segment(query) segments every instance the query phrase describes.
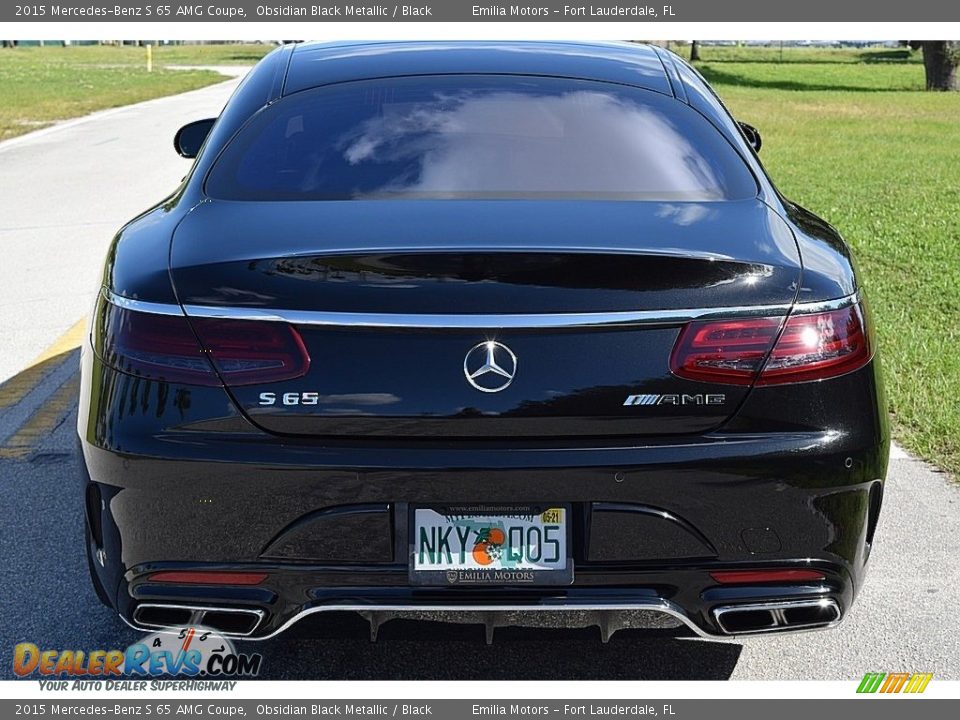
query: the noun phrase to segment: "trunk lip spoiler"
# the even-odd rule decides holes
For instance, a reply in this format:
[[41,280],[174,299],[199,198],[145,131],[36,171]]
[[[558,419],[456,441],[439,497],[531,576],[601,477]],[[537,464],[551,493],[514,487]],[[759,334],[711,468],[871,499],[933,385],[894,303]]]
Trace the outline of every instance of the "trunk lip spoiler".
[[140,312],[201,318],[279,322],[305,326],[435,329],[547,329],[554,328],[679,325],[692,321],[742,317],[779,316],[816,313],[839,309],[859,302],[859,291],[843,297],[824,301],[743,306],[571,313],[469,314],[446,313],[434,314],[364,313],[185,304],[158,303],[124,297],[103,287],[102,294],[105,300],[122,308]]

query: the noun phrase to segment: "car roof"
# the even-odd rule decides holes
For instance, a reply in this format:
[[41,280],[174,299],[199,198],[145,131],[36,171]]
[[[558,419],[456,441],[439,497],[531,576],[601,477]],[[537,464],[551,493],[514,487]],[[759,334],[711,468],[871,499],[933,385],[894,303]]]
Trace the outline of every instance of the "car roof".
[[630,43],[543,42],[500,41],[486,42],[432,42],[346,42],[297,44],[291,55],[283,91],[284,95],[332,83],[387,77],[446,74],[492,74],[554,76],[627,84],[673,96],[670,80],[658,53],[652,46]]

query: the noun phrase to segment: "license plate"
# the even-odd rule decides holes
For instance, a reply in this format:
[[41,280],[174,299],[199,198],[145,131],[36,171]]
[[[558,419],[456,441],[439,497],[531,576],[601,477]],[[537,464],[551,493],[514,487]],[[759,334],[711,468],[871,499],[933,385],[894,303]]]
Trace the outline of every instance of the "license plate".
[[411,552],[409,576],[412,584],[455,586],[514,584],[543,585],[570,584],[573,580],[573,562],[568,556],[569,527],[568,523],[569,507],[560,505],[522,505],[486,509],[473,506],[420,507],[412,509],[410,526]]

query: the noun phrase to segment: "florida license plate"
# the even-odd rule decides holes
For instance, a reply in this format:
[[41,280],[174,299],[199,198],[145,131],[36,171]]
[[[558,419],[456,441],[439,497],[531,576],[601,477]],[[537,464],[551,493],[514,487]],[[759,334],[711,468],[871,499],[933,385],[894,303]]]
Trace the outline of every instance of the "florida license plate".
[[573,580],[573,562],[568,556],[569,534],[569,507],[560,505],[537,505],[499,506],[489,509],[472,506],[421,507],[412,509],[410,528],[410,579],[413,584],[456,586],[511,584],[545,585],[570,584]]

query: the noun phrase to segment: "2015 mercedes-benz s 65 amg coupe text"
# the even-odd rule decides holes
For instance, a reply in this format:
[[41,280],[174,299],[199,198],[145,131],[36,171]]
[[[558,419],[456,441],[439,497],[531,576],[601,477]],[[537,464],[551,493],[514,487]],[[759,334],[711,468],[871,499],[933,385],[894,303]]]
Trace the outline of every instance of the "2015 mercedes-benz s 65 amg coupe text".
[[666,50],[635,44],[505,43],[296,44],[276,49],[249,73],[217,119],[191,122],[176,135],[176,148],[195,163],[175,193],[122,228],[110,248],[82,362],[79,433],[85,464],[86,542],[92,578],[100,599],[138,629],[200,624],[234,637],[269,638],[309,614],[335,610],[365,611],[374,622],[409,610],[524,622],[535,611],[591,618],[608,632],[624,617],[657,617],[685,632],[721,636],[828,627],[842,620],[862,584],[881,505],[890,439],[870,317],[847,247],[832,226],[778,194],[758,160],[759,132],[732,117],[697,72]]

